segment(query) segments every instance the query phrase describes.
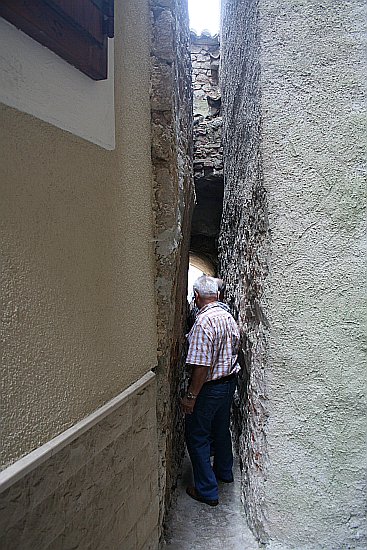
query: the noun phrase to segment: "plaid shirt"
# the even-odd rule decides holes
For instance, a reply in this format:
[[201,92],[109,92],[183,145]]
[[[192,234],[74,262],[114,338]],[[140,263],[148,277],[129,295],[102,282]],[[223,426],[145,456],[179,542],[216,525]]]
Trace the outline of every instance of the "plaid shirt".
[[239,371],[240,367],[236,363],[239,349],[240,339],[240,335],[239,330],[235,321],[231,314],[226,311],[216,302],[212,302],[204,307],[200,310],[194,325],[188,335],[189,348],[186,363],[192,365],[200,365],[210,367],[206,381],[217,379]]

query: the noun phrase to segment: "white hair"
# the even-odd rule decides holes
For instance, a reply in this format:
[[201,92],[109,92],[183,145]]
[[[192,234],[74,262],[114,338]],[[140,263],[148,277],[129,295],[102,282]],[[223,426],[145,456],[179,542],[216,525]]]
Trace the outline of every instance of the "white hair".
[[216,279],[212,277],[203,275],[196,280],[193,285],[193,289],[202,297],[210,297],[218,295],[218,284]]

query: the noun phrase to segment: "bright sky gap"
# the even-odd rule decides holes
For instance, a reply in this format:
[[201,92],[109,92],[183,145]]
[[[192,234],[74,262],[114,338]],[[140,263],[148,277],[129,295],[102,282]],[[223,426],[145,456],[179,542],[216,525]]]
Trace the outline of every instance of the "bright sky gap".
[[192,30],[199,35],[205,30],[209,31],[212,35],[219,34],[220,22],[220,0],[188,0],[189,15],[190,23],[190,30]]

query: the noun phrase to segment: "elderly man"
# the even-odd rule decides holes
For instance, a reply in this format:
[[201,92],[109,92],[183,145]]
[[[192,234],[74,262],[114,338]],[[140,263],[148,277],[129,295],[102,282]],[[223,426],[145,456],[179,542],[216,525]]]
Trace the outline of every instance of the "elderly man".
[[[187,363],[192,370],[191,378],[187,394],[181,401],[182,409],[185,414],[185,430],[186,442],[193,469],[195,486],[187,488],[186,492],[191,498],[212,506],[218,505],[218,480],[225,482],[233,482],[233,460],[230,429],[230,410],[236,383],[236,374],[239,369],[237,361],[240,339],[239,330],[232,316],[218,304],[218,281],[212,277],[202,276],[194,284],[195,301],[200,311],[188,336],[189,346]],[[213,468],[210,461],[210,439],[213,438],[214,450]]]

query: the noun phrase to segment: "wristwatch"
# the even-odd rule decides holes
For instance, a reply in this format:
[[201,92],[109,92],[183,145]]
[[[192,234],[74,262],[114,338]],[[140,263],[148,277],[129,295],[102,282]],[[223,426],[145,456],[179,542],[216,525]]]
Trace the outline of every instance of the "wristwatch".
[[192,400],[196,399],[197,395],[193,394],[192,392],[188,391],[186,397],[187,399]]

